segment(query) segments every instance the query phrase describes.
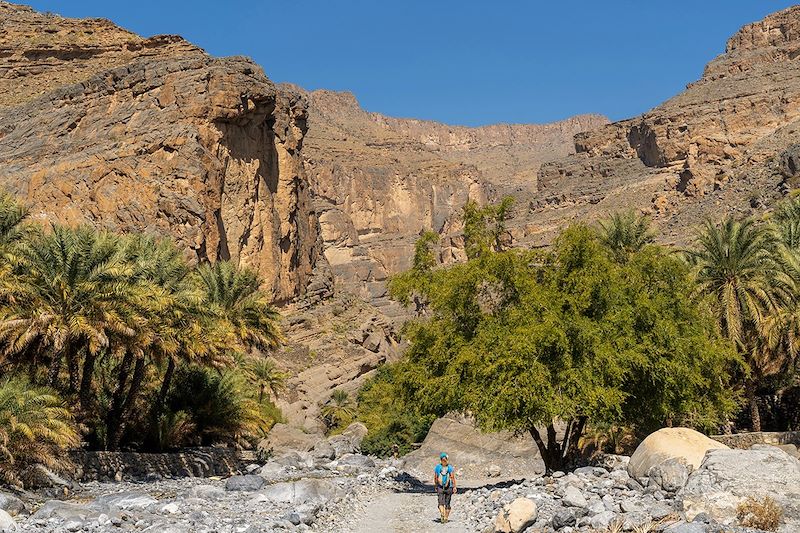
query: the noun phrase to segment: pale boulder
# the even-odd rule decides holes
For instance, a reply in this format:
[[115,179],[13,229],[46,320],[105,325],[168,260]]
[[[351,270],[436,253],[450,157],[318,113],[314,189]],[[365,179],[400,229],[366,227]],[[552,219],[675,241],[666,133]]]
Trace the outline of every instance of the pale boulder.
[[707,451],[717,449],[729,449],[726,445],[713,440],[699,432],[688,428],[663,428],[647,436],[637,448],[631,457],[627,467],[628,473],[634,478],[648,477],[651,468],[671,459],[682,460],[692,471],[700,467]]
[[509,504],[505,505],[503,509],[496,518],[494,531],[500,533],[518,533],[524,531],[536,521],[538,511],[536,503],[530,499],[521,497],[516,499]]
[[307,433],[295,427],[283,423],[279,423],[274,425],[266,437],[258,443],[258,448],[265,452],[270,451],[273,455],[278,456],[290,451],[299,451],[306,452],[312,450],[318,442],[324,438],[321,434]]
[[782,533],[794,533],[800,530],[800,462],[781,450],[773,448],[752,450],[733,450],[729,449],[711,450],[700,468],[690,476],[686,485],[677,495],[689,520],[701,513],[705,513],[724,525],[735,524],[737,506],[748,497],[761,501],[766,497],[772,498],[784,511],[784,523],[778,531]]

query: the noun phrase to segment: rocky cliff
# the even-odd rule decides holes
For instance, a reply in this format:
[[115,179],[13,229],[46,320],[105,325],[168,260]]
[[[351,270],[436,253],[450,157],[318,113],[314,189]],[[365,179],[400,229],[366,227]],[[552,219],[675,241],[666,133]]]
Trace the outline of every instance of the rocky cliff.
[[103,20],[78,20],[37,13],[27,8],[4,3],[0,5],[0,184],[24,199],[31,207],[35,218],[72,223],[89,223],[122,231],[133,230],[171,236],[197,259],[233,259],[254,267],[265,277],[277,301],[285,301],[303,292],[317,256],[317,227],[300,153],[306,129],[307,109],[301,96],[271,83],[258,66],[243,58],[214,59],[177,36],[161,36],[144,39]]
[[[475,128],[452,126],[429,121],[393,118],[363,110],[352,94],[326,91],[307,92],[309,104],[309,129],[303,152],[315,197],[325,255],[340,286],[392,312],[392,308],[385,308],[386,277],[409,267],[414,242],[422,230],[432,229],[447,237],[458,233],[462,206],[470,199],[481,202],[536,189],[536,173],[541,164],[574,153],[573,138],[574,134],[608,123],[607,119],[598,115],[577,116],[558,123],[539,125],[497,125]],[[441,259],[445,262],[463,259],[459,246],[444,246]]]
[[785,152],[797,140],[800,112],[800,7],[793,7],[746,26],[729,39],[725,53],[708,64],[701,79],[689,85],[683,92],[641,116],[612,124],[575,136],[576,154],[542,167],[539,174],[539,190],[531,205],[530,219],[541,221],[586,216],[623,205],[633,205],[653,213],[667,240],[683,242],[692,234],[686,230],[705,216],[719,216],[727,212],[747,214],[767,207],[786,192],[786,179],[795,177],[796,169],[781,166],[781,161],[792,155]]

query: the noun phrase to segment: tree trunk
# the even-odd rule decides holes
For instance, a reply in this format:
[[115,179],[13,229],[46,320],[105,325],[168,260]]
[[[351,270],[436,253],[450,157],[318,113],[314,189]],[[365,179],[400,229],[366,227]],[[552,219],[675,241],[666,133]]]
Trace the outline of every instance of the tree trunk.
[[111,406],[108,413],[106,421],[106,438],[105,449],[110,449],[110,443],[118,428],[125,397],[125,390],[127,386],[134,355],[127,350],[120,365],[117,383],[113,392]]
[[546,474],[551,474],[556,471],[563,471],[574,464],[578,451],[579,439],[583,432],[587,419],[584,415],[568,421],[563,440],[559,444],[553,422],[546,427],[547,443],[544,442],[538,429],[534,427],[529,428],[530,433],[536,443],[545,464]]
[[171,382],[174,376],[176,365],[174,358],[170,357],[168,363],[158,395],[152,407],[151,414],[151,424],[154,430],[158,424],[158,420],[163,411],[168,393],[171,386]]
[[756,393],[756,389],[754,384],[751,384],[748,388],[747,394],[749,405],[751,422],[752,432],[759,432],[762,430],[760,413]]
[[84,413],[88,413],[90,409],[92,401],[92,389],[94,370],[97,355],[89,352],[86,356],[83,367],[80,386],[80,402],[81,408]]
[[54,388],[58,387],[59,376],[61,367],[62,359],[62,355],[59,353],[54,353],[48,372],[48,382],[50,387]]
[[68,394],[74,394],[78,392],[80,380],[80,374],[79,376],[80,366],[78,356],[78,350],[75,350],[71,343],[67,342],[65,346],[64,355],[67,365],[69,375],[68,388]]
[[132,409],[140,391],[145,372],[145,361],[143,356],[137,358],[127,396],[121,409],[113,432],[109,436],[108,446],[111,451],[115,451],[119,449],[122,436],[128,424]]

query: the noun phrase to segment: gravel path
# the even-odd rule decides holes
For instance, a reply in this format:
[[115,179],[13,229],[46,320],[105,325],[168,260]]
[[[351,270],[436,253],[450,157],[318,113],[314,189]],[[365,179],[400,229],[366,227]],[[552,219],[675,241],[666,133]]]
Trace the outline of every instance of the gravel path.
[[451,515],[451,521],[446,524],[440,524],[435,492],[396,492],[384,491],[375,495],[373,500],[369,502],[364,511],[356,520],[333,530],[337,532],[368,533],[380,532],[405,533],[443,532],[462,532],[467,531],[464,522],[460,518],[458,510],[459,494],[453,496],[453,511]]

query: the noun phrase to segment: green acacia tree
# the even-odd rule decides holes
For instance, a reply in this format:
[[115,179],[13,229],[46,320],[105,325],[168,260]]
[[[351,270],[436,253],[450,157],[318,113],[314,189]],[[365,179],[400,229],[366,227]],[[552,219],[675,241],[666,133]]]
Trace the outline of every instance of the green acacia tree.
[[[406,359],[399,363],[397,381],[404,396],[425,413],[470,412],[483,429],[507,429],[530,434],[540,451],[548,471],[566,468],[573,462],[586,422],[625,423],[644,433],[670,422],[710,428],[734,410],[735,402],[728,383],[731,367],[739,364],[734,349],[716,333],[713,322],[692,299],[688,268],[679,260],[653,246],[634,254],[625,265],[615,262],[595,231],[581,224],[564,231],[550,251],[485,251],[466,263],[434,270],[423,292],[430,306],[429,317],[412,322],[406,329],[410,344]],[[557,439],[559,420],[564,424],[564,435]]]

